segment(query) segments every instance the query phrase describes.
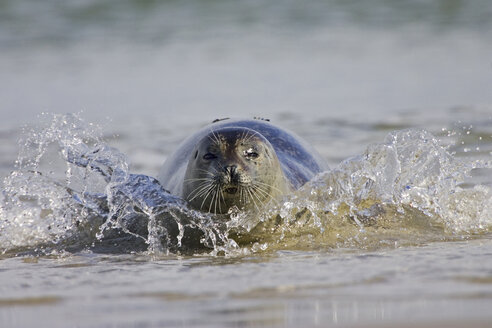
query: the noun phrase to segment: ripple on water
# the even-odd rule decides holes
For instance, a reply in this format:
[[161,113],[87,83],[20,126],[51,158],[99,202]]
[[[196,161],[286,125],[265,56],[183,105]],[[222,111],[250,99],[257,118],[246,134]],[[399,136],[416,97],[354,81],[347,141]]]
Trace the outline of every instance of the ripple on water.
[[5,298],[7,299],[0,298],[0,307],[25,306],[40,306],[51,305],[59,303],[63,301],[62,297],[50,296],[40,296],[38,297],[16,298]]

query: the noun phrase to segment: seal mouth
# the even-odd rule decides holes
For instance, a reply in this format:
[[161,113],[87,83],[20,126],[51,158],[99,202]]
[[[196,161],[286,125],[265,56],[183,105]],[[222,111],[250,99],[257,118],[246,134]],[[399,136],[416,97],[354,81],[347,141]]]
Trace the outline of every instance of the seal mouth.
[[234,186],[232,186],[224,188],[224,191],[229,194],[236,194],[238,190],[238,188]]

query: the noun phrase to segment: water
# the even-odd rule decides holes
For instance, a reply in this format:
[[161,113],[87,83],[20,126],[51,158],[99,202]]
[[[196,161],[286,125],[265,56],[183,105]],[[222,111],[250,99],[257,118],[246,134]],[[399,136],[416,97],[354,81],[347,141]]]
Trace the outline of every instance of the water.
[[[311,326],[331,324],[345,326],[375,326],[384,323],[397,323],[410,326],[487,326],[490,319],[487,309],[490,304],[490,264],[479,260],[490,254],[490,238],[468,242],[445,243],[375,252],[280,252],[270,256],[234,258],[158,258],[81,254],[58,258],[24,259],[13,258],[3,260],[3,275],[10,278],[10,293],[6,294],[8,301],[2,301],[2,321],[8,326],[34,326],[40,322],[55,327],[65,327],[68,322],[90,327],[109,326],[237,326]],[[40,277],[36,272],[44,272]]]
[[[487,326],[491,318],[491,221],[492,83],[490,6],[487,1],[395,2],[377,1],[370,4],[316,1],[308,6],[290,2],[176,2],[48,1],[41,8],[36,1],[4,1],[0,3],[0,113],[0,173],[4,178],[0,219],[0,322],[2,327],[51,326],[115,327],[192,326],[407,326]],[[156,176],[160,166],[179,141],[216,117],[265,117],[305,138],[322,154],[332,168],[258,217],[240,215],[225,223],[205,214],[192,211],[145,176]]]

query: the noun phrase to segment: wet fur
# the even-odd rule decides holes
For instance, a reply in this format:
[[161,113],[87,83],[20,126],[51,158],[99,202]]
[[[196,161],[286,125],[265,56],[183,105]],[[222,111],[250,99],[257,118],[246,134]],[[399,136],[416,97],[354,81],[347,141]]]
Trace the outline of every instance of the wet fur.
[[[273,148],[267,140],[255,131],[245,128],[223,128],[225,129],[212,130],[209,135],[202,139],[194,150],[193,158],[189,160],[186,176],[183,187],[183,196],[193,208],[218,214],[224,214],[234,207],[240,210],[249,209],[259,210],[270,201],[274,200],[288,189],[288,183],[282,172]],[[203,159],[208,156],[212,158]]]
[[[222,119],[203,128],[186,139],[168,159],[164,164],[158,178],[161,184],[173,194],[187,200],[194,209],[215,213],[226,213],[230,208],[259,210],[267,203],[278,198],[291,190],[295,190],[311,179],[315,174],[329,169],[323,159],[306,143],[292,133],[277,127],[266,120],[242,120]],[[224,153],[225,158],[239,163],[234,172],[224,164],[212,166],[199,167],[194,164],[195,156],[204,156],[196,154],[201,142],[208,142]],[[265,169],[256,170],[252,162],[245,162],[252,165],[245,165],[241,154],[236,151],[241,145],[240,141],[247,142],[256,136],[271,146],[264,148],[268,155],[262,164]],[[237,195],[232,197],[225,190],[230,183],[228,179],[237,181]],[[227,138],[221,137],[219,131],[229,130],[230,134]]]

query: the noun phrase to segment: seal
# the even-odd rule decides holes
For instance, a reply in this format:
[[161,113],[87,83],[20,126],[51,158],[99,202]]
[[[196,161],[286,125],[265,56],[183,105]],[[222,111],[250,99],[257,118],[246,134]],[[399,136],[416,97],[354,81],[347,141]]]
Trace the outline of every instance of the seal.
[[318,173],[327,170],[328,166],[318,153],[305,142],[294,134],[278,127],[263,119],[244,120],[219,119],[192,135],[180,144],[177,149],[164,163],[159,174],[158,179],[162,186],[173,194],[186,200],[192,209],[219,214],[227,214],[231,209],[244,210],[259,210],[266,204],[300,187]]

